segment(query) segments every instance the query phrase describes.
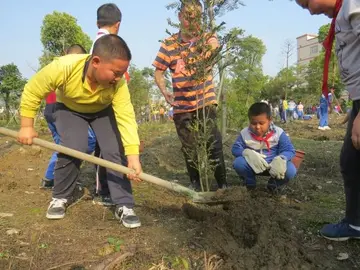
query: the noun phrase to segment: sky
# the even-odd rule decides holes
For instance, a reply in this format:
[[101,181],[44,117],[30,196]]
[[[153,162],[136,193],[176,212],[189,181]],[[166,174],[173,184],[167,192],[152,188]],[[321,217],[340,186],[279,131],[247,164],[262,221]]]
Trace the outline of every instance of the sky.
[[[40,30],[44,16],[55,11],[66,12],[75,17],[85,33],[93,40],[97,32],[96,21],[96,11],[99,6],[108,2],[97,0],[55,0],[13,0],[9,1],[2,1],[0,11],[0,31],[2,38],[0,45],[0,66],[11,63],[16,64],[24,77],[30,78],[38,67],[38,59],[42,53],[42,45],[40,41]],[[218,23],[225,21],[227,28],[238,27],[245,30],[245,34],[254,36],[261,39],[267,48],[267,52],[263,59],[263,69],[265,74],[273,76],[283,67],[285,60],[281,52],[286,39],[291,39],[296,47],[296,37],[309,33],[316,34],[320,26],[330,22],[326,16],[312,16],[306,11],[301,9],[294,1],[286,0],[243,0],[245,5],[217,19]],[[166,5],[174,0],[121,0],[115,2],[122,11],[123,17],[119,34],[128,44],[132,52],[133,58],[132,63],[140,68],[150,67],[160,46],[159,41],[167,36],[166,31],[168,27],[167,18],[176,18],[173,10],[167,10]],[[296,58],[296,48],[290,62],[295,64]]]

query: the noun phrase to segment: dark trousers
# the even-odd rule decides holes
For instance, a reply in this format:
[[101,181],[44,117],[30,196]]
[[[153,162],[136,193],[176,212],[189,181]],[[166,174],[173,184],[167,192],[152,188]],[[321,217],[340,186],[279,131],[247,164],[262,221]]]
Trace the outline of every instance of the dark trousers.
[[[173,118],[176,128],[178,136],[182,144],[182,151],[184,155],[189,176],[192,183],[198,186],[200,182],[199,176],[198,165],[195,164],[197,154],[196,149],[197,137],[204,131],[203,118],[204,120],[203,114],[205,111],[206,127],[210,132],[210,137],[207,143],[207,148],[208,146],[211,161],[215,165],[214,176],[220,189],[226,184],[226,170],[222,147],[222,138],[216,123],[216,110],[215,106],[206,106],[205,108],[199,109],[198,113],[199,117],[197,117],[196,111],[185,113],[174,114]],[[193,129],[197,120],[200,124],[200,129],[198,132]]]
[[[105,196],[109,196],[110,193],[108,185],[107,177],[107,173],[106,168],[96,165],[95,164],[96,176],[96,184],[94,192],[96,195]],[[95,148],[94,156],[101,158],[102,158],[102,156],[99,144],[97,142]]]
[[348,124],[347,132],[344,141],[343,147],[341,153],[340,160],[341,172],[344,180],[344,184],[346,200],[346,221],[351,224],[356,226],[360,226],[360,159],[360,151],[354,148],[351,138],[353,125],[354,120],[359,112],[360,106],[360,100],[358,100],[353,102],[353,107]]
[[[121,138],[113,110],[111,106],[99,112],[86,114],[73,111],[68,108],[63,104],[57,103],[55,115],[55,121],[58,132],[60,136],[60,144],[62,145],[86,153],[88,145],[87,134],[89,125],[91,126],[96,136],[101,149],[102,157],[106,160],[126,166],[127,162],[122,144]],[[77,159],[64,154],[59,153],[55,171],[53,195],[54,198],[71,200],[72,195],[76,185],[76,181],[79,175],[81,161]],[[112,201],[117,205],[131,207],[133,207],[134,203],[130,181],[123,174],[107,168],[107,179]]]

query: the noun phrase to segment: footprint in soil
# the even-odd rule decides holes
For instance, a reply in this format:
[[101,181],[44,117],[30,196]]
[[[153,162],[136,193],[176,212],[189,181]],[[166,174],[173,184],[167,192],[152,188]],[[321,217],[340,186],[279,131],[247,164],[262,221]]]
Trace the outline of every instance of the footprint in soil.
[[17,183],[15,182],[10,182],[7,186],[8,190],[12,190],[16,189],[17,185]]
[[317,136],[313,138],[315,139],[313,140],[318,141],[329,141],[329,137],[325,136]]
[[232,222],[231,219],[227,222],[228,226],[228,230],[230,233],[234,238],[240,247],[242,247],[250,249],[254,247],[257,244],[260,226],[255,222],[252,220],[243,220],[239,222],[233,220]]

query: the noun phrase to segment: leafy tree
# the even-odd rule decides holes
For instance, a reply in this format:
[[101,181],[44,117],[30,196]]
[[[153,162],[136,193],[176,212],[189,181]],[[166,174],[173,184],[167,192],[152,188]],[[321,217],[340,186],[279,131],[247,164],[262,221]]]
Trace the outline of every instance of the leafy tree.
[[226,84],[228,89],[227,105],[228,105],[229,114],[228,118],[230,126],[238,127],[242,125],[246,120],[247,111],[250,105],[255,101],[260,98],[261,92],[267,79],[267,77],[263,75],[262,64],[262,59],[266,51],[266,47],[260,39],[252,36],[248,36],[237,41],[237,59],[230,72],[231,78]]
[[0,67],[0,96],[3,101],[5,105],[5,109],[6,119],[9,120],[10,116],[11,109],[18,106],[22,90],[26,82],[26,81],[22,76],[18,68],[15,64],[11,63]]
[[144,73],[148,72],[148,69],[141,70],[132,65],[129,70],[130,77],[130,81],[128,85],[131,96],[132,103],[134,107],[135,112],[137,119],[141,119],[141,112],[143,107],[147,105],[148,105],[149,101],[150,94],[152,86],[149,82],[144,75]]
[[328,34],[330,28],[330,24],[325,24],[327,25],[323,25],[319,28],[318,35],[318,39],[321,44],[325,39]]
[[83,46],[88,52],[91,47],[92,42],[88,35],[83,32],[81,28],[77,23],[77,19],[67,13],[63,13],[55,11],[53,13],[45,16],[41,30],[41,41],[43,45],[43,55],[39,58],[40,66],[42,67],[50,62],[54,57],[63,55],[66,50],[66,48],[74,44],[79,44]]

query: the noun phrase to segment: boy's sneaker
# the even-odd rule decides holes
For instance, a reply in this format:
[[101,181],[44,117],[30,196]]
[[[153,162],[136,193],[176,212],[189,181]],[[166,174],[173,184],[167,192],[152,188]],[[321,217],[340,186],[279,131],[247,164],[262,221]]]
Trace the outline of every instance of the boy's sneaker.
[[324,130],[330,130],[332,129],[328,126],[324,126]]
[[325,128],[320,126],[318,128],[319,130],[323,130],[324,132]]
[[115,205],[112,200],[110,196],[99,195],[95,195],[92,200],[93,204],[101,205],[107,207],[113,206]]
[[67,205],[67,199],[59,199],[53,198],[48,208],[46,216],[49,219],[60,219],[64,218]]
[[119,207],[121,206],[117,206],[115,210],[115,215],[116,219],[120,220],[125,227],[128,228],[136,228],[141,226],[141,223],[139,219],[136,215],[133,209],[129,208],[128,208],[125,206]]
[[48,179],[47,178],[43,178],[40,183],[40,189],[52,189],[54,185],[54,180]]
[[349,223],[348,223],[344,220],[342,220],[342,221],[336,224],[328,224],[326,225],[319,231],[320,235],[327,239],[335,241],[345,241],[349,239],[360,239],[360,231],[354,229],[350,227]]

